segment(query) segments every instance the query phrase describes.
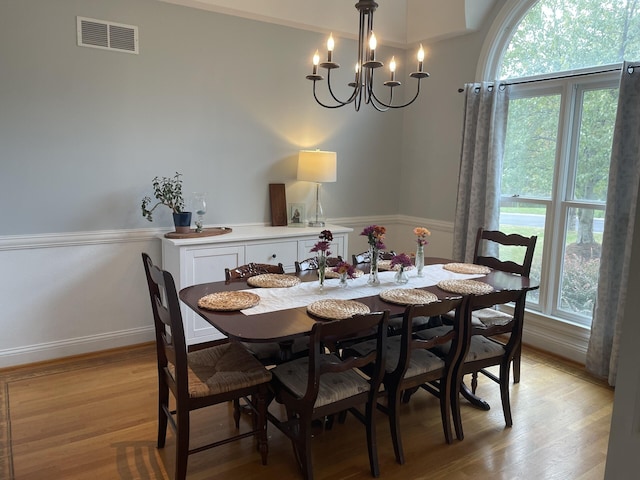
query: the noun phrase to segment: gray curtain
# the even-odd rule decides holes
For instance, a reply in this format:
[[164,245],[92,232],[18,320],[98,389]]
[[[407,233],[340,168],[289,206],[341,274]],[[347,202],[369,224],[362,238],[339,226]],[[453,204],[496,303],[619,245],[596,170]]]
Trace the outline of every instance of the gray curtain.
[[472,262],[476,234],[479,227],[487,229],[497,229],[499,218],[500,186],[502,160],[506,127],[509,93],[509,87],[499,86],[499,82],[491,82],[465,84],[465,108],[461,157],[454,229],[453,258],[457,261]]
[[597,298],[587,353],[586,369],[600,377],[607,377],[610,385],[615,385],[622,323],[627,294],[628,265],[631,254],[636,205],[640,178],[640,72],[637,67],[634,73],[630,63],[624,63],[621,76],[617,114],[613,140],[609,178]]

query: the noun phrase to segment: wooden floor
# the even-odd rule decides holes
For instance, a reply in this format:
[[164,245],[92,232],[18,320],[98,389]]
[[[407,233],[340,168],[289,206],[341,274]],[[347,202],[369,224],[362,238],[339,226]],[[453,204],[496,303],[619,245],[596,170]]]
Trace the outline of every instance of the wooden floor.
[[[0,479],[39,480],[171,479],[173,474],[175,441],[170,431],[164,450],[156,450],[156,382],[154,346],[142,346],[50,363],[0,371]],[[395,464],[386,416],[379,412],[377,423],[381,479],[488,479],[601,480],[603,476],[613,400],[613,390],[601,382],[591,378],[575,365],[525,349],[522,370],[522,383],[512,386],[513,427],[505,430],[497,385],[487,379],[480,378],[479,392],[494,407],[488,412],[475,410],[463,401],[464,440],[447,446],[441,429],[437,400],[423,391],[416,394],[401,413],[406,465]],[[190,456],[188,479],[300,479],[289,442],[272,426],[269,430],[269,462],[262,466],[251,438]],[[314,469],[317,479],[370,479],[364,429],[353,417],[329,431],[319,431],[313,441]],[[231,428],[229,404],[198,411],[193,415],[192,446]]]

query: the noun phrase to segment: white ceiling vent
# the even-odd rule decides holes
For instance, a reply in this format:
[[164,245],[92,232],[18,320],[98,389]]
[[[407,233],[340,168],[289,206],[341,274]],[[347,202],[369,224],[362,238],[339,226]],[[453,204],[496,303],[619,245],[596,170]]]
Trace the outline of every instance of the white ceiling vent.
[[77,40],[79,46],[89,47],[138,54],[138,27],[82,17],[77,17]]

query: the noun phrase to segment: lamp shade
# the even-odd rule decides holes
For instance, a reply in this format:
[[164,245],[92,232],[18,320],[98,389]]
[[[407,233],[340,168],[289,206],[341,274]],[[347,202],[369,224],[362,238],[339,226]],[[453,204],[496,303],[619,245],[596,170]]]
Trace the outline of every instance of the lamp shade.
[[299,152],[297,176],[298,180],[321,183],[336,182],[337,178],[337,157],[336,152],[332,152],[316,150],[303,150]]

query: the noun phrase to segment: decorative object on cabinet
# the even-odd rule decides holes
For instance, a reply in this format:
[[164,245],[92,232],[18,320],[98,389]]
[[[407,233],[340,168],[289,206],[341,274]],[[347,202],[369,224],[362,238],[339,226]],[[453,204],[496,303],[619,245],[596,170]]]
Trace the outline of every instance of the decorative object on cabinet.
[[269,184],[270,205],[271,211],[271,222],[272,226],[285,226],[288,224],[287,217],[285,184],[280,183],[278,184]]
[[320,199],[320,183],[336,183],[337,175],[337,166],[336,153],[332,152],[316,150],[314,151],[304,150],[299,152],[297,176],[297,180],[313,182],[316,182],[316,194],[314,210],[308,224],[313,227],[322,227],[326,224],[323,210]]
[[305,227],[306,209],[304,203],[290,203],[288,206],[289,213],[288,216],[288,225],[295,227]]
[[159,205],[164,205],[171,209],[173,213],[174,224],[176,233],[189,233],[191,220],[191,212],[184,212],[184,200],[182,192],[182,183],[181,174],[177,172],[174,177],[154,177],[152,184],[154,192],[154,196],[157,201],[150,209],[149,207],[152,202],[151,197],[146,196],[142,199],[141,206],[142,214],[149,222],[153,221],[152,213]]
[[[423,70],[424,50],[421,44],[417,54],[417,71],[410,73],[409,76],[417,80],[416,94],[407,102],[403,104],[393,104],[393,89],[402,83],[395,78],[396,62],[393,56],[389,63],[390,80],[382,82],[384,86],[389,87],[388,102],[383,101],[380,92],[374,92],[374,70],[385,65],[375,57],[377,42],[373,27],[373,14],[379,4],[373,0],[360,0],[354,5],[359,12],[359,29],[357,59],[355,65],[355,80],[347,85],[352,88],[349,98],[341,100],[334,94],[335,88],[331,83],[331,72],[341,66],[333,61],[334,40],[331,34],[327,42],[327,61],[320,63],[320,57],[317,49],[313,57],[312,74],[306,76],[307,79],[313,81],[313,95],[317,103],[326,108],[338,108],[352,103],[358,112],[363,102],[372,106],[378,111],[384,112],[391,108],[396,109],[411,105],[417,98],[420,92],[420,83],[423,78],[429,77],[428,73]],[[318,98],[316,90],[316,82],[325,79],[318,72],[318,66],[327,70],[327,86],[332,99],[330,104],[325,104]]]

